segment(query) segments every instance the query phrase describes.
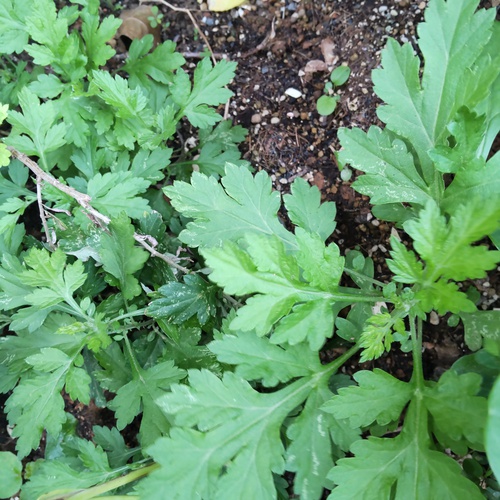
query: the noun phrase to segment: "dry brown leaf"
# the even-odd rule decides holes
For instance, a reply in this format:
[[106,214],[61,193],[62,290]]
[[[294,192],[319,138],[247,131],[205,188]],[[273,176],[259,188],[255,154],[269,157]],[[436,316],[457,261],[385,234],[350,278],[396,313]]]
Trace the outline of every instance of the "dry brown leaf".
[[148,34],[152,34],[154,39],[154,46],[158,45],[161,41],[161,25],[158,25],[153,29],[148,18],[154,16],[150,6],[142,5],[133,9],[123,11],[120,16],[123,21],[116,35],[120,41],[124,44],[127,50],[133,40],[142,38]]
[[317,72],[321,72],[328,71],[328,67],[326,63],[324,61],[318,60],[310,60],[303,69],[304,73],[309,74]]
[[329,66],[333,66],[337,62],[337,58],[334,53],[334,48],[335,46],[333,40],[328,37],[322,40],[320,46],[321,51],[326,64]]

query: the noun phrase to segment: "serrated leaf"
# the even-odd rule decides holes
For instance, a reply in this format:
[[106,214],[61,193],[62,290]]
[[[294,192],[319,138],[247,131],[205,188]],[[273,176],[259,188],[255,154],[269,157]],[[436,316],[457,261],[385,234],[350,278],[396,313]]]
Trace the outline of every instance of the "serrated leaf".
[[308,349],[304,349],[302,345],[282,347],[273,344],[265,337],[258,337],[252,332],[244,332],[238,331],[233,334],[225,333],[221,339],[212,341],[208,346],[220,362],[235,365],[235,374],[247,380],[261,380],[263,385],[267,387],[273,387],[281,383],[285,383],[294,378],[313,374],[321,368],[317,354]]
[[171,89],[173,99],[181,108],[184,114],[193,126],[201,128],[213,125],[223,118],[206,105],[215,106],[224,103],[232,96],[232,92],[223,87],[234,77],[234,71],[237,63],[224,60],[219,61],[213,68],[208,56],[199,62],[194,72],[193,83],[192,89],[186,74],[180,69],[174,77],[173,85]]
[[113,173],[109,172],[104,174],[97,173],[88,183],[87,193],[92,199],[93,206],[100,211],[113,217],[118,217],[123,211],[130,217],[135,218],[139,218],[146,212],[150,210],[150,208],[147,200],[138,195],[144,192],[150,184],[150,182],[139,177],[133,177],[131,173],[127,172]]
[[421,262],[419,262],[415,254],[411,251],[407,250],[403,243],[401,243],[396,237],[392,236],[390,240],[392,249],[390,252],[392,259],[387,259],[387,264],[389,268],[394,274],[394,281],[402,283],[417,283],[421,281],[423,277],[423,266]]
[[465,497],[476,500],[483,498],[478,487],[462,475],[460,466],[450,457],[441,452],[430,449],[428,439],[422,440],[418,427],[424,425],[417,414],[416,403],[411,403],[403,430],[400,435],[393,439],[370,437],[366,440],[356,441],[350,448],[355,457],[340,459],[328,476],[337,485],[328,498],[332,500],[350,500],[354,498],[361,498],[365,500],[378,500],[382,498],[394,498],[395,500],[435,498],[452,499]]
[[398,380],[382,370],[374,368],[374,371],[358,371],[353,376],[359,385],[339,389],[335,396],[323,406],[323,410],[334,415],[337,419],[348,419],[352,428],[366,427],[375,422],[383,426],[399,419],[404,408],[412,396],[414,390],[412,385]]
[[483,200],[490,199],[497,199],[500,193],[500,154],[496,153],[488,162],[484,163],[477,162],[468,165],[468,168],[463,168],[459,170],[445,192],[442,207],[450,213],[457,207],[463,204],[464,200],[472,199],[479,199]]
[[334,423],[334,418],[320,411],[322,404],[330,398],[332,393],[325,385],[321,385],[311,392],[300,415],[292,419],[291,424],[287,430],[287,436],[291,441],[286,452],[286,469],[295,473],[294,484],[294,492],[302,499],[322,499],[323,488],[331,488],[331,484],[326,477],[333,464],[332,447],[329,437],[329,429]]
[[[448,370],[442,375],[437,384],[424,390],[424,403],[431,415],[435,426],[440,432],[453,441],[459,441],[464,439],[472,446],[478,446],[482,448],[483,444],[487,413],[487,399],[476,395],[481,387],[481,376],[473,373],[459,375],[452,370]],[[442,443],[447,447],[447,443]]]
[[335,218],[336,214],[336,207],[334,203],[330,202],[321,203],[321,197],[320,192],[316,186],[311,186],[303,179],[299,177],[291,184],[291,194],[287,194],[283,197],[285,206],[288,212],[288,216],[292,223],[310,233],[317,233],[324,242],[333,232],[336,226]]
[[142,412],[142,417],[140,429],[140,439],[142,447],[148,446],[155,442],[159,437],[166,434],[170,427],[169,421],[160,410],[156,401],[161,396],[169,389],[171,385],[184,377],[184,372],[180,370],[169,360],[158,364],[146,370],[142,369],[135,375],[133,379],[118,390],[115,397],[108,405],[111,410],[115,411],[117,422],[117,427],[120,431]]
[[103,448],[107,455],[109,460],[109,463],[112,468],[116,468],[125,465],[129,458],[135,453],[136,449],[129,449],[126,445],[123,437],[116,427],[109,428],[102,426],[93,426],[92,431],[94,435],[93,441],[102,448]]
[[414,240],[414,248],[426,262],[429,271],[434,278],[442,277],[448,279],[462,281],[468,278],[480,278],[485,276],[487,270],[493,269],[500,258],[500,252],[490,251],[484,246],[471,246],[471,244],[492,232],[498,227],[500,215],[500,205],[494,203],[485,205],[482,200],[472,199],[458,207],[447,223],[444,217],[435,203],[429,202],[419,215],[419,219],[407,221],[404,226],[406,231]]
[[65,375],[69,367],[67,364],[50,373],[40,373],[30,378],[23,378],[7,401],[5,407],[8,414],[9,421],[14,427],[12,435],[17,438],[16,448],[21,458],[27,456],[31,450],[37,448],[44,429],[53,434],[58,434],[61,430],[62,425],[66,420],[64,409],[64,401],[61,395],[65,380]]
[[195,274],[183,276],[184,283],[174,282],[169,283],[160,287],[158,292],[163,296],[152,301],[147,308],[147,314],[155,318],[162,318],[167,319],[175,324],[180,325],[195,315],[202,326],[214,315],[216,310],[215,301],[216,288],[207,284],[200,276]]
[[427,152],[445,139],[446,127],[461,106],[469,104],[474,97],[472,92],[464,93],[462,89],[481,79],[481,75],[474,73],[470,69],[481,54],[491,35],[491,29],[494,19],[494,12],[482,10],[475,13],[478,2],[465,0],[436,0],[430,4],[426,12],[425,22],[418,26],[419,44],[425,64],[421,83],[419,77],[420,61],[413,51],[410,43],[400,46],[395,40],[389,39],[386,49],[382,52],[382,68],[373,73],[374,89],[377,94],[387,105],[378,108],[377,114],[389,129],[410,141],[415,149],[421,164],[424,176],[427,182],[433,182],[435,173]]
[[227,241],[236,241],[249,232],[268,234],[275,234],[289,246],[295,246],[294,237],[280,223],[277,216],[280,205],[280,195],[272,190],[270,177],[263,171],[253,176],[246,168],[228,164],[225,168],[226,175],[219,182],[214,178],[193,171],[190,183],[175,181],[173,186],[162,189],[171,200],[172,205],[185,216],[193,219],[180,234],[180,240],[192,247],[216,247]]
[[122,20],[112,16],[105,17],[100,23],[98,8],[91,9],[90,4],[81,14],[82,24],[81,31],[82,37],[85,43],[85,51],[88,61],[87,70],[96,69],[100,66],[104,65],[108,60],[115,55],[115,50],[107,43],[112,39],[122,22]]
[[51,254],[46,249],[39,249],[32,247],[24,260],[28,269],[24,270],[20,275],[20,281],[25,285],[37,288],[25,297],[26,302],[43,308],[63,301],[72,302],[74,292],[83,285],[87,277],[84,271],[83,265],[80,261],[76,261],[72,264],[67,264],[66,260],[66,256],[61,250],[57,250]]
[[[149,498],[161,498],[162,492],[168,491],[171,499],[214,497],[222,500],[240,498],[274,499],[276,495],[272,472],[282,473],[284,468],[283,445],[280,436],[280,428],[288,413],[306,398],[310,390],[307,380],[302,379],[272,394],[259,394],[244,381],[232,373],[226,372],[222,381],[207,370],[200,371],[190,370],[189,375],[190,386],[173,385],[171,393],[157,400],[164,412],[174,416],[177,427],[171,430],[170,437],[158,440],[148,451],[162,467],[143,482],[140,491],[142,496]],[[195,425],[199,430],[189,429]]]
[[56,123],[57,119],[55,107],[51,101],[41,104],[37,96],[25,87],[19,94],[19,102],[23,113],[10,110],[8,121],[14,126],[11,135],[4,141],[9,145],[19,149],[24,153],[28,155],[35,155],[44,158],[47,153],[54,151],[62,147],[66,142],[64,138],[68,127],[63,123]]
[[185,63],[185,59],[180,53],[175,51],[176,46],[174,42],[168,40],[157,46],[152,53],[150,51],[153,44],[153,36],[149,34],[141,38],[133,40],[128,51],[128,57],[125,64],[122,69],[130,75],[130,81],[134,84],[139,83],[147,89],[150,85],[150,78],[159,83],[168,84],[172,82],[174,77],[174,71],[181,67]]
[[109,223],[109,233],[103,232],[100,239],[100,245],[99,254],[104,270],[114,277],[123,294],[126,299],[131,299],[141,293],[141,288],[137,279],[134,275],[137,271],[141,270],[149,255],[146,251],[141,248],[135,246],[134,233],[134,228],[126,215],[122,214]]
[[0,53],[5,54],[10,54],[14,52],[19,53],[23,51],[25,46],[28,42],[28,34],[25,23],[26,16],[30,14],[31,0],[3,0],[0,4],[0,23],[2,26],[2,30],[0,33]]
[[326,247],[321,238],[315,233],[310,233],[300,228],[296,228],[295,232],[299,249],[296,255],[297,261],[299,265],[303,270],[304,278],[313,286],[325,291],[335,291],[339,284],[344,268],[345,260],[340,255],[339,247],[333,242]]
[[347,163],[367,174],[358,178],[353,185],[356,190],[363,194],[370,196],[373,204],[383,204],[407,202],[423,205],[430,199],[429,188],[416,169],[413,157],[402,140],[396,139],[388,132],[372,125],[367,133],[357,129],[339,129],[339,136],[343,149],[338,153],[339,159],[343,164]]
[[416,298],[420,300],[420,306],[424,312],[430,312],[433,308],[441,315],[451,312],[455,314],[468,313],[474,313],[477,309],[474,303],[468,297],[465,293],[460,291],[457,284],[440,279],[416,293]]
[[90,376],[85,369],[72,366],[69,370],[66,377],[65,388],[69,395],[73,400],[77,400],[88,405],[90,401],[90,386],[92,381]]

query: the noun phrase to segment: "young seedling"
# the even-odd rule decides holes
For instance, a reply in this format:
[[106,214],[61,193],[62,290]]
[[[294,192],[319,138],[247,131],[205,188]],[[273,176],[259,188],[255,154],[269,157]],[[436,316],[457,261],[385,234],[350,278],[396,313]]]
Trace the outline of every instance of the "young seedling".
[[348,79],[351,71],[348,66],[340,66],[335,68],[330,75],[330,81],[325,84],[325,94],[318,99],[316,106],[318,113],[323,116],[330,116],[335,110],[340,96],[336,95],[329,95],[333,88],[342,86]]
[[163,18],[164,17],[162,13],[159,13],[159,10],[157,6],[152,6],[151,9],[152,15],[148,17],[148,20],[152,29],[156,28],[159,24],[160,25]]

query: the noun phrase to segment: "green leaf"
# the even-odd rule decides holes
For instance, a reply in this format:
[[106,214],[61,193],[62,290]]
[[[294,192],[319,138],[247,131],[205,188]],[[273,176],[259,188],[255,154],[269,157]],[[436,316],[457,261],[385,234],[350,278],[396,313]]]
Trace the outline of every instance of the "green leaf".
[[478,162],[472,163],[461,169],[457,172],[453,180],[446,190],[443,199],[442,206],[446,211],[451,212],[457,207],[463,204],[464,200],[473,199],[478,199],[482,200],[489,199],[496,199],[500,193],[500,154],[496,154],[487,163]]
[[[287,255],[282,241],[275,237],[268,237],[254,233],[248,233],[242,245],[246,246],[246,250],[233,243],[228,242],[221,248],[212,248],[201,251],[207,263],[213,269],[209,279],[224,287],[225,293],[239,295],[258,294],[247,299],[245,306],[238,309],[237,316],[231,323],[231,329],[245,331],[254,330],[260,336],[267,334],[275,323],[284,318],[278,325],[271,337],[273,343],[287,342],[293,345],[307,339],[312,349],[318,349],[333,332],[334,312],[333,303],[349,300],[345,294],[338,293],[335,284],[341,272],[343,261],[338,255],[338,250],[334,244],[325,249],[318,235],[316,240],[323,248],[323,260],[318,255],[316,262],[304,261],[304,257]],[[313,267],[320,265],[327,270],[326,282],[318,276]],[[306,266],[302,276],[309,282],[302,279],[299,266],[302,262]],[[304,239],[306,232],[298,237]]]
[[404,408],[412,396],[414,389],[410,384],[400,381],[380,369],[374,369],[374,371],[368,371],[364,370],[356,372],[353,377],[359,385],[338,389],[338,395],[334,396],[323,406],[323,410],[334,415],[338,419],[348,419],[351,428],[366,427],[375,422],[381,425],[386,425],[399,419]]
[[366,500],[378,500],[382,498],[392,498],[396,500],[438,498],[449,499],[462,498],[479,499],[483,498],[478,487],[462,475],[460,466],[450,457],[440,452],[430,449],[428,439],[422,440],[419,426],[425,426],[425,422],[419,420],[415,402],[409,408],[404,427],[400,435],[392,439],[370,437],[366,440],[358,440],[350,447],[355,456],[351,458],[341,458],[328,476],[337,485],[328,498],[332,500],[350,500],[354,498],[362,498]]
[[496,477],[500,478],[500,377],[496,382],[489,397],[488,404],[488,414],[485,438],[486,451],[490,465]]
[[2,27],[0,34],[0,54],[21,53],[24,49],[28,42],[28,34],[25,21],[26,17],[30,13],[32,1],[28,0],[2,0],[0,3],[0,24]]
[[167,319],[175,324],[180,325],[196,315],[200,325],[204,325],[211,317],[215,315],[216,309],[215,300],[216,288],[207,284],[199,275],[192,274],[183,276],[184,283],[174,282],[169,283],[160,287],[158,291],[162,297],[154,300],[150,303],[147,309],[147,314],[155,318],[162,318]]
[[39,249],[32,247],[24,259],[27,269],[21,272],[20,277],[21,282],[25,285],[36,287],[34,291],[24,297],[26,302],[42,308],[48,307],[63,301],[69,302],[73,302],[73,293],[82,286],[85,281],[87,276],[84,271],[83,265],[80,261],[76,261],[72,264],[67,264],[66,260],[66,255],[59,249],[51,254],[46,249]]
[[[457,441],[465,440],[470,446],[481,450],[483,446],[484,435],[487,413],[487,399],[476,395],[481,387],[481,376],[475,373],[470,373],[459,375],[451,369],[444,373],[436,384],[424,390],[424,403],[432,417],[433,422],[439,433],[438,437],[445,436],[448,440]],[[448,447],[449,441],[444,441],[444,447]]]
[[130,81],[134,86],[139,82],[144,88],[149,88],[150,84],[150,78],[157,82],[164,84],[168,84],[172,82],[174,78],[174,71],[180,68],[185,62],[184,57],[179,53],[175,51],[176,46],[174,42],[168,40],[157,46],[152,53],[150,51],[153,45],[153,36],[149,34],[141,38],[133,40],[128,51],[128,57],[124,65],[121,69],[130,75]]
[[323,95],[317,100],[316,104],[316,108],[319,114],[323,116],[329,116],[335,111],[339,97],[337,96],[333,96]]
[[147,451],[161,466],[160,470],[152,473],[140,486],[141,497],[154,499],[165,498],[164,492],[168,491],[168,498],[215,498],[223,500],[243,498],[275,499],[276,493],[272,473],[281,474],[284,469],[284,449],[280,434],[280,428],[288,413],[306,398],[310,390],[307,380],[302,379],[275,393],[258,394],[249,384],[232,373],[226,372],[222,381],[209,371],[190,370],[189,375],[190,386],[172,386],[172,393],[159,398],[158,403],[166,414],[174,416],[176,425],[170,433],[170,437],[160,439]]
[[463,92],[464,88],[475,88],[476,82],[481,82],[482,73],[471,69],[491,37],[491,30],[495,15],[494,10],[475,12],[479,1],[459,0],[435,0],[429,4],[424,22],[418,26],[419,45],[425,64],[421,83],[419,78],[420,62],[410,43],[400,46],[394,39],[389,39],[386,47],[382,53],[382,68],[373,72],[374,91],[387,105],[378,108],[377,114],[390,130],[410,141],[420,161],[424,178],[428,182],[434,182],[435,171],[427,152],[446,139],[447,127],[461,106],[468,105],[472,109],[476,95],[473,91]]
[[234,71],[237,63],[221,59],[213,68],[208,56],[199,62],[194,72],[192,89],[187,75],[182,70],[178,70],[171,89],[173,101],[180,106],[183,113],[193,126],[200,128],[211,126],[223,118],[206,105],[216,106],[224,103],[234,94],[223,86],[228,84],[234,76]]
[[142,417],[140,429],[140,437],[141,445],[145,447],[151,445],[161,436],[166,434],[170,427],[169,421],[161,411],[156,401],[161,396],[169,389],[171,385],[184,377],[184,372],[180,370],[170,361],[161,362],[146,370],[139,368],[139,371],[133,379],[118,390],[115,397],[108,405],[110,409],[114,411],[117,419],[117,428],[122,431],[134,418],[142,412]]
[[225,167],[226,163],[231,163],[237,165],[242,165],[245,163],[240,160],[240,154],[238,150],[232,148],[228,150],[224,150],[222,144],[215,142],[210,142],[203,145],[198,156],[194,162],[198,167],[200,172],[207,175],[222,176],[225,172]]
[[336,68],[331,72],[330,77],[330,81],[336,86],[340,86],[344,84],[348,79],[350,75],[351,71],[349,67],[347,66],[343,66],[343,65]]
[[[7,144],[16,148],[28,155],[36,155],[43,159],[47,153],[54,151],[62,147],[66,142],[64,138],[68,127],[63,123],[56,123],[57,117],[55,107],[51,101],[41,104],[37,96],[25,87],[19,94],[19,102],[23,113],[10,110],[8,120],[13,127],[11,134],[5,141]],[[42,159],[42,166],[46,167],[45,163]]]
[[392,258],[386,261],[389,268],[394,274],[394,281],[402,283],[418,283],[422,281],[423,277],[423,267],[422,263],[418,261],[414,252],[407,250],[403,243],[400,242],[395,236],[391,236],[390,240],[392,249],[390,252]]
[[402,140],[395,138],[388,132],[372,125],[366,133],[358,129],[340,129],[338,133],[343,149],[338,153],[339,161],[343,164],[349,164],[367,174],[354,181],[353,187],[359,192],[371,197],[371,203],[375,205],[406,202],[423,205],[430,199],[429,188],[416,169],[414,160],[406,145]]
[[490,251],[484,246],[470,246],[475,242],[492,232],[498,227],[498,221],[500,217],[500,205],[493,203],[484,205],[483,200],[472,199],[465,202],[455,210],[448,223],[434,202],[429,202],[419,214],[419,219],[407,221],[404,226],[405,230],[414,240],[414,248],[425,261],[428,269],[427,275],[431,274],[434,279],[439,277],[461,281],[470,278],[474,279],[486,277],[486,271],[494,268],[500,259],[500,251]]
[[495,341],[500,341],[500,311],[496,310],[490,311],[478,311],[468,314],[461,314],[460,316],[463,322],[465,331],[465,336],[464,340],[469,348],[474,351],[478,350],[483,345],[483,339],[487,339]]
[[18,438],[16,445],[20,458],[27,456],[31,450],[38,447],[44,429],[51,433],[56,435],[61,431],[62,425],[66,420],[64,409],[64,401],[61,395],[69,363],[50,373],[38,373],[30,378],[26,377],[21,380],[7,401],[5,407],[8,414],[9,421],[14,427],[11,435]]
[[208,346],[220,362],[235,365],[235,375],[248,380],[261,380],[263,385],[267,387],[273,387],[281,383],[285,383],[294,378],[310,375],[320,370],[321,366],[317,354],[308,349],[304,349],[302,345],[282,347],[272,344],[267,337],[258,337],[252,332],[244,332],[238,331],[233,334],[225,333],[221,339],[212,341]]
[[291,184],[291,194],[287,194],[283,197],[285,206],[288,212],[288,216],[292,223],[311,233],[317,233],[324,242],[333,232],[336,226],[335,220],[336,212],[336,207],[334,203],[330,202],[321,203],[321,196],[320,192],[316,186],[311,186],[303,179],[299,177]]
[[134,233],[134,228],[127,217],[123,213],[109,223],[109,233],[103,232],[100,239],[101,248],[99,250],[99,255],[105,271],[111,275],[115,279],[111,279],[120,289],[126,299],[131,299],[141,293],[141,288],[137,279],[133,274],[141,270],[149,255],[146,251],[141,248],[135,246]]
[[280,194],[272,190],[272,185],[269,177],[263,170],[254,176],[246,168],[228,164],[225,169],[226,175],[219,182],[214,178],[193,171],[190,184],[183,182],[175,181],[173,186],[162,189],[171,200],[172,205],[185,216],[193,219],[180,234],[180,240],[192,247],[216,247],[227,241],[236,241],[249,232],[279,236],[288,246],[295,246],[294,237],[280,223],[277,216],[280,205]]
[[72,435],[63,439],[59,447],[59,453],[56,459],[49,459],[37,461],[36,465],[31,472],[29,480],[22,488],[23,499],[42,498],[50,492],[59,495],[86,489],[100,483],[108,481],[121,474],[124,470],[112,471],[109,466],[107,456],[101,447],[95,445],[91,442]]
[[123,20],[111,16],[105,17],[100,24],[99,19],[99,8],[91,9],[89,5],[88,9],[84,9],[81,15],[82,23],[81,31],[82,37],[85,43],[85,50],[88,61],[87,70],[96,69],[100,66],[104,65],[108,60],[115,55],[115,50],[107,43],[112,39]]
[[115,468],[121,467],[125,465],[130,457],[136,452],[136,449],[129,449],[126,445],[123,437],[116,427],[109,428],[102,426],[93,426],[92,431],[94,436],[93,441],[105,451],[109,460],[110,467]]
[[315,499],[322,498],[323,488],[331,488],[331,484],[326,478],[328,471],[333,467],[332,447],[328,431],[335,426],[335,420],[332,416],[321,412],[321,406],[333,395],[324,383],[311,392],[303,409],[299,416],[291,419],[291,423],[287,430],[287,436],[291,441],[286,452],[286,470],[295,473],[294,482],[294,491],[300,498]]
[[2,491],[0,494],[0,498],[9,498],[15,495],[20,489],[22,482],[22,473],[23,467],[21,462],[13,453],[2,451],[0,454],[0,484],[2,484]]
[[435,163],[438,170],[445,173],[455,173],[459,170],[472,168],[484,165],[484,160],[478,158],[477,152],[480,147],[483,140],[486,127],[485,116],[478,117],[466,108],[462,108],[458,112],[454,120],[447,127],[454,139],[454,147],[439,145],[432,151],[428,153]]
[[113,173],[110,172],[103,174],[98,173],[88,182],[87,193],[92,199],[92,203],[93,207],[100,211],[113,217],[117,217],[124,211],[129,217],[138,218],[150,210],[147,200],[137,195],[144,192],[150,184],[150,182],[139,177],[135,177],[129,172],[119,172]]

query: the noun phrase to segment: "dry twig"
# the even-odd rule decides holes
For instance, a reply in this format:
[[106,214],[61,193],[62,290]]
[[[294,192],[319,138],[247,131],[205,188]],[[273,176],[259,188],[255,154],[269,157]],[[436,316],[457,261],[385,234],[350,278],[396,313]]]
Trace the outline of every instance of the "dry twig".
[[[110,218],[96,210],[91,205],[91,197],[78,191],[73,188],[62,183],[40,168],[38,164],[32,160],[26,155],[11,147],[7,146],[12,155],[19,160],[35,174],[37,179],[37,196],[39,204],[40,213],[46,234],[48,243],[52,243],[49,230],[46,224],[43,205],[41,203],[41,192],[39,193],[41,179],[73,198],[84,210],[89,218],[97,225],[102,226],[106,226],[111,222]],[[176,258],[173,258],[159,252],[147,242],[148,238],[152,242],[152,237],[134,233],[134,239],[142,246],[153,256],[161,259],[171,266],[186,274],[192,273],[190,270],[180,265],[176,262]]]

